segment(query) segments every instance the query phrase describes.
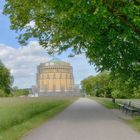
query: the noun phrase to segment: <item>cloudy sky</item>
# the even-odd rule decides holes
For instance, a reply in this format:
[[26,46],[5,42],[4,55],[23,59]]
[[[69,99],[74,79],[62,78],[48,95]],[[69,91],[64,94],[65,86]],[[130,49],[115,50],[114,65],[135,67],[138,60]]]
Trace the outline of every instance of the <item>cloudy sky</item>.
[[[39,43],[35,40],[30,41],[28,45],[26,46],[22,46],[18,43],[16,38],[17,34],[15,31],[11,31],[10,28],[10,24],[9,20],[7,16],[2,15],[2,12],[3,6],[5,2],[4,0],[0,0],[0,60],[9,68],[11,72],[14,77],[14,86],[18,86],[20,88],[29,88],[36,83],[36,68],[39,64],[47,61],[51,59],[52,59],[52,57],[48,55],[47,51],[39,45]],[[58,56],[54,56],[60,59],[65,61],[70,62],[73,67],[75,80],[75,83],[80,84],[80,81],[86,77],[90,75],[96,75],[95,71],[94,66],[89,65],[88,61],[84,55],[80,55],[72,58],[68,58],[68,52],[66,52]]]

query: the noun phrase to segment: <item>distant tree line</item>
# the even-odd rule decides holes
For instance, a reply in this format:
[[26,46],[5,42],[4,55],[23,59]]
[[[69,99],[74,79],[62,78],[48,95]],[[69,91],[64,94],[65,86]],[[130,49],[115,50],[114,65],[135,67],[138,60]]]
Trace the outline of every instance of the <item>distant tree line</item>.
[[20,89],[17,87],[13,87],[12,92],[12,96],[17,96],[15,97],[20,96],[27,96],[29,93],[29,89]]
[[27,89],[18,89],[18,87],[12,87],[12,85],[14,81],[14,79],[10,72],[11,71],[7,68],[6,67],[2,62],[1,60],[0,62],[0,97],[3,97],[16,96],[28,95],[29,94],[29,90]]
[[104,71],[95,76],[90,76],[81,81],[82,92],[87,94],[88,95],[100,97],[118,98],[140,98],[140,86],[136,87],[135,88],[135,83],[131,78],[127,80],[121,77],[116,75],[116,78],[109,73],[110,72]]

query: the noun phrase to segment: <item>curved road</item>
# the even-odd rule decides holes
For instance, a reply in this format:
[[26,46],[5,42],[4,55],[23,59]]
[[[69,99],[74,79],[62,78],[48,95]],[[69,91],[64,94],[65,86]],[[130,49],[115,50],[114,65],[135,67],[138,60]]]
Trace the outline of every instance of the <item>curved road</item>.
[[80,98],[73,104],[62,112],[57,115],[48,122],[44,124],[38,128],[33,130],[26,136],[21,140],[140,140],[140,135],[137,133],[129,126],[117,118],[113,112],[105,108],[99,104],[92,100],[85,98]]

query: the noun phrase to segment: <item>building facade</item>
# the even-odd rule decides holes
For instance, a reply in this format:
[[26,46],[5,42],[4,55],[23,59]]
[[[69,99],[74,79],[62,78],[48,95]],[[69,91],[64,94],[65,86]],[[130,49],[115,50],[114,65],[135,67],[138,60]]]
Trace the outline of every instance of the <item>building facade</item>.
[[72,92],[74,89],[74,83],[73,70],[72,66],[68,63],[63,61],[61,61],[57,59],[53,59],[45,63],[41,63],[37,68],[37,86],[39,93],[45,94],[48,93],[48,94],[55,93],[61,93]]

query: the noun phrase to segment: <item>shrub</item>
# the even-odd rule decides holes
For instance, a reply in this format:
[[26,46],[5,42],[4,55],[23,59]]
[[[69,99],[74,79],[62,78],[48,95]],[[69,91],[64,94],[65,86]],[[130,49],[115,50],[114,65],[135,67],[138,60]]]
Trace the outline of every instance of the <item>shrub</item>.
[[4,97],[7,96],[5,92],[3,91],[5,90],[0,89],[0,97]]

